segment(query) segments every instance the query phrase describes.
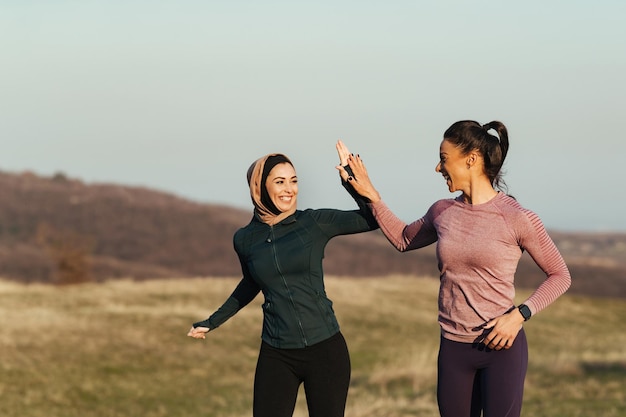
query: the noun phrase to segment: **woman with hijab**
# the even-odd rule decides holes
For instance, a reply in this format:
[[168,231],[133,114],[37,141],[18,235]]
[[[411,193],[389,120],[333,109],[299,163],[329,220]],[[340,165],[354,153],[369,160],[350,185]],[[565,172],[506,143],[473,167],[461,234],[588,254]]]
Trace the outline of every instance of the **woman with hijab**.
[[[298,180],[292,162],[284,154],[270,154],[254,161],[247,174],[254,211],[253,217],[248,225],[238,230],[234,236],[234,246],[240,261],[243,276],[235,290],[222,306],[207,319],[193,324],[188,336],[204,339],[206,334],[218,327],[252,301],[260,291],[264,294],[262,340],[254,379],[253,416],[258,417],[288,417],[293,415],[299,386],[303,383],[310,417],[340,417],[344,415],[351,370],[348,349],[324,286],[322,261],[326,244],[335,236],[371,231],[378,227],[365,203],[344,180],[343,185],[355,197],[360,210],[346,211],[331,209],[297,210]],[[341,165],[347,166],[347,155],[338,147]]]

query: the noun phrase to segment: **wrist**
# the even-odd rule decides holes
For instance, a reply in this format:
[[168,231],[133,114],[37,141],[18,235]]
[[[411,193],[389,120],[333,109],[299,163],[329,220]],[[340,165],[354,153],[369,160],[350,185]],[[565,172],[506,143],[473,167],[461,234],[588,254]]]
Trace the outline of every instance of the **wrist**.
[[377,203],[381,201],[382,199],[379,193],[374,189],[366,193],[365,197],[367,197],[371,203]]
[[369,198],[371,203],[377,203],[381,201],[382,200],[379,194],[377,192],[374,196],[370,197]]
[[524,321],[528,321],[531,318],[532,314],[532,313],[529,307],[524,304],[520,304],[517,309],[524,320]]

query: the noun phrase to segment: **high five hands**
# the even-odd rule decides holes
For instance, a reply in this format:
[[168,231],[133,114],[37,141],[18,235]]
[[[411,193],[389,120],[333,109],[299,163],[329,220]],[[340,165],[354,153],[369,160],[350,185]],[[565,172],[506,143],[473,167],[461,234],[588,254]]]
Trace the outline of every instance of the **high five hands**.
[[[368,199],[374,203],[380,201],[381,198],[378,192],[373,185],[368,175],[367,170],[360,156],[356,155],[350,153],[346,145],[340,140],[338,140],[336,146],[340,161],[340,165],[336,166],[343,180],[349,182],[357,193]],[[352,172],[352,176],[344,167],[349,166]]]

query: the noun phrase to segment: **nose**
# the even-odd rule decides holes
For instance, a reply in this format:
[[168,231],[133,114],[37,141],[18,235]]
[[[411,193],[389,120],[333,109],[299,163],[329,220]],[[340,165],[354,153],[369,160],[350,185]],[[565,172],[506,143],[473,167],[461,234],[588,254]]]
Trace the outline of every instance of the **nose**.
[[438,173],[442,172],[441,171],[441,162],[440,162],[436,165],[435,170]]

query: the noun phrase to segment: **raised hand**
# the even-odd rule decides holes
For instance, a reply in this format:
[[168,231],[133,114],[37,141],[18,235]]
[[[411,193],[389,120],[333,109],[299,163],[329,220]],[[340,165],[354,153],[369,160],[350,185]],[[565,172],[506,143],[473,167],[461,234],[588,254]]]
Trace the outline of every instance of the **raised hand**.
[[352,178],[353,174],[348,164],[348,159],[351,155],[346,145],[340,140],[338,140],[336,146],[337,151],[339,156],[340,162],[336,167],[339,172],[341,177],[344,182],[348,181],[348,178]]
[[348,165],[348,158],[350,155],[350,153],[346,145],[340,140],[338,140],[336,146],[340,161],[340,166],[344,166]]
[[[381,198],[368,176],[367,170],[360,156],[351,154],[348,150],[347,146],[339,139],[336,146],[341,160],[345,157],[347,162],[336,167],[338,169],[343,180],[349,182],[357,193],[367,198],[372,202],[376,202],[382,199]],[[344,168],[345,164],[349,166],[352,173],[348,173]]]

